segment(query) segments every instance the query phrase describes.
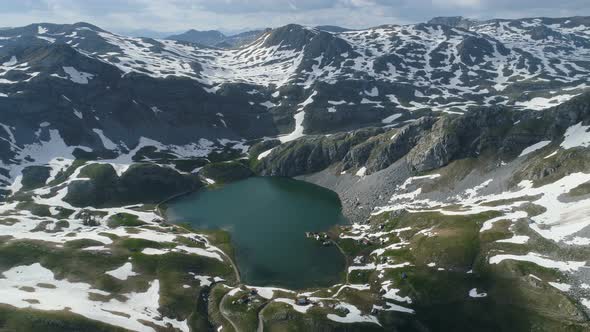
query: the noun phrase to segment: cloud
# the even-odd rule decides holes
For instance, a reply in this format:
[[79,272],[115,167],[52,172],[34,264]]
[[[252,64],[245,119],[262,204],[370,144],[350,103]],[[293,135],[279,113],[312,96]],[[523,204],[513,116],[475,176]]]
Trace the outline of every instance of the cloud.
[[432,1],[433,5],[441,7],[477,7],[481,6],[482,2],[481,0],[434,0]]
[[425,21],[434,16],[454,16],[459,15],[476,18],[492,18],[496,17],[509,18],[539,16],[559,16],[590,15],[590,1],[584,0],[381,0],[84,0],[22,0],[1,2],[0,23],[6,26],[18,26],[38,22],[72,23],[79,21],[86,21],[114,31],[127,31],[137,29],[148,29],[162,31],[181,31],[189,28],[235,30],[250,28],[275,27],[289,23],[298,23],[308,25],[319,25],[330,24],[356,28],[368,27],[383,24],[405,24]]

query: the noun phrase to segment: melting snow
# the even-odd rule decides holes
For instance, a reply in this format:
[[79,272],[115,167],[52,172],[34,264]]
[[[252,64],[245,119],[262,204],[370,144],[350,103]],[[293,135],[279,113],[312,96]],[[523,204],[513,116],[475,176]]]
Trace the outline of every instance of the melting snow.
[[274,149],[274,148],[267,150],[261,153],[257,156],[257,160],[261,160],[268,156]]
[[519,156],[520,157],[524,156],[531,153],[535,151],[543,148],[551,143],[551,141],[541,141],[524,149]]
[[64,72],[68,75],[70,80],[75,83],[82,84],[88,84],[89,80],[91,80],[94,76],[95,75],[84,72],[81,72],[74,68],[75,67],[64,66],[63,68]]
[[527,243],[529,239],[529,236],[526,236],[522,235],[520,236],[515,236],[511,238],[507,239],[499,240],[495,242],[504,243],[523,244]]
[[[68,310],[73,313],[95,320],[132,330],[155,331],[155,329],[140,322],[144,321],[163,328],[168,324],[182,331],[190,331],[186,322],[164,317],[160,320],[161,315],[158,310],[159,306],[159,281],[155,280],[151,282],[148,290],[144,293],[131,293],[105,301],[91,301],[88,295],[92,293],[108,296],[109,293],[96,289],[85,283],[72,283],[64,279],[58,281],[54,276],[53,272],[43,267],[38,263],[26,266],[17,266],[3,273],[4,278],[0,280],[0,288],[3,292],[0,302],[19,308],[31,308],[41,310]],[[52,284],[53,288],[37,287],[39,283]],[[25,291],[23,287],[34,288],[33,292]],[[28,298],[39,302],[27,302]],[[125,313],[121,315],[116,313]]]
[[18,62],[16,56],[11,56],[10,60],[6,62],[3,63],[2,66],[7,67],[11,67],[17,64]]
[[297,139],[305,135],[303,133],[304,130],[303,123],[305,115],[305,111],[299,111],[294,115],[295,123],[295,128],[293,132],[287,135],[279,137],[279,140],[283,143],[289,142]]
[[498,264],[505,260],[509,260],[524,261],[533,263],[543,267],[557,269],[566,272],[576,271],[580,268],[586,265],[586,261],[557,261],[547,258],[535,253],[529,253],[525,255],[518,255],[502,254],[494,256],[489,259],[489,264]]
[[375,305],[372,307],[378,310],[389,311],[403,312],[404,313],[414,314],[416,312],[412,309],[408,308],[392,303],[387,302],[385,306],[381,306]]
[[477,288],[474,288],[469,291],[469,296],[473,298],[480,298],[487,297],[487,293],[483,292],[482,293],[478,293]]
[[402,114],[394,114],[390,116],[389,116],[382,120],[382,123],[387,124],[389,124],[393,122],[402,116]]
[[522,107],[527,109],[536,110],[541,110],[556,106],[573,98],[577,96],[577,94],[573,95],[564,94],[549,98],[536,97],[528,101],[522,102],[516,102],[514,106]]
[[79,111],[77,109],[73,109],[73,111],[76,117],[80,118],[78,119],[83,119],[83,114]]
[[101,129],[94,128],[93,130],[100,138],[104,147],[109,150],[118,150],[118,146],[114,143],[107,137],[106,137]]
[[367,168],[363,166],[364,167],[362,167],[356,172],[356,176],[363,177],[365,176],[367,169]]
[[342,323],[373,323],[379,325],[381,325],[376,317],[371,315],[365,315],[356,307],[350,304],[346,303],[340,303],[335,309],[341,309],[349,311],[344,317],[338,315],[332,314],[328,314],[327,318],[334,321]]
[[564,149],[568,149],[576,147],[586,147],[590,146],[590,132],[588,132],[589,126],[583,126],[581,122],[577,124],[572,126],[567,129],[564,135],[564,141],[560,144]]
[[550,285],[559,290],[564,292],[568,292],[571,288],[571,285],[563,283],[553,282],[549,282]]
[[132,271],[132,263],[128,262],[123,265],[117,269],[105,272],[105,273],[114,277],[115,278],[122,280],[126,280],[130,277],[138,275],[138,274]]
[[306,313],[308,309],[312,307],[312,305],[311,303],[306,305],[297,305],[294,300],[285,298],[278,298],[273,301],[284,303],[285,303],[293,307],[293,309],[300,313],[306,314],[304,313]]

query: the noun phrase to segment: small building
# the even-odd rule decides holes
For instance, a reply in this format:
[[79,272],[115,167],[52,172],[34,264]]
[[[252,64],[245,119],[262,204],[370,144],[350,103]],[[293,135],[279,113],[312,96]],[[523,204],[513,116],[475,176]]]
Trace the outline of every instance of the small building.
[[156,223],[159,224],[164,223],[164,219],[160,218],[154,218],[152,221],[152,223]]
[[247,304],[250,300],[250,295],[248,294],[244,294],[241,296],[236,301],[235,299],[235,304]]
[[295,302],[296,302],[297,305],[304,306],[310,304],[309,299],[306,297],[298,297]]
[[370,241],[367,239],[363,239],[359,242],[363,245],[368,246],[372,244],[371,241]]
[[345,315],[347,315],[350,311],[349,309],[343,306],[339,305],[335,308],[336,311]]
[[82,210],[79,214],[78,217],[82,220],[82,224],[85,226],[95,227],[100,225],[100,223],[90,211],[86,210]]

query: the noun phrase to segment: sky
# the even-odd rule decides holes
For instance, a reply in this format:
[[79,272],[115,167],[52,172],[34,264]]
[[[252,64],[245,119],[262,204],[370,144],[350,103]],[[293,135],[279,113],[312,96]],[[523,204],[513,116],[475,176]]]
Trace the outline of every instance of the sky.
[[237,32],[256,28],[273,27],[294,23],[312,26],[321,25],[337,25],[352,28],[363,28],[386,24],[406,24],[422,22],[436,16],[463,16],[477,19],[500,18],[515,18],[539,16],[556,17],[583,15],[590,15],[590,0],[0,0],[0,26],[21,26],[33,23],[45,22],[56,23],[72,23],[82,21],[97,25],[107,30],[121,33],[154,32],[177,32],[192,29],[202,30],[215,29],[227,32]]

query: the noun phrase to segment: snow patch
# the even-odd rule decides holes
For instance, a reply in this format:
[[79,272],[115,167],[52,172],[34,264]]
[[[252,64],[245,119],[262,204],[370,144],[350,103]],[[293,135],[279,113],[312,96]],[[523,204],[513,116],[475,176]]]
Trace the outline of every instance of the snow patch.
[[[106,296],[111,294],[91,287],[91,285],[80,282],[73,283],[63,279],[57,280],[52,272],[37,262],[31,265],[14,267],[3,273],[4,278],[0,278],[0,287],[3,291],[3,295],[0,299],[0,303],[8,304],[17,308],[30,308],[39,310],[52,311],[68,310],[73,313],[94,320],[136,331],[153,331],[157,330],[140,322],[144,321],[164,329],[167,324],[182,331],[189,331],[187,321],[180,321],[166,317],[162,317],[159,311],[159,280],[149,282],[149,289],[143,293],[130,293],[105,301],[91,301],[89,295],[93,293]],[[39,282],[55,286],[50,288],[38,287]],[[25,291],[23,287],[34,288],[33,292]],[[32,298],[36,302],[27,302]],[[121,315],[116,313],[125,313]]]
[[382,120],[382,123],[385,124],[389,124],[393,122],[402,116],[402,114],[392,114],[394,115],[389,116]]
[[576,147],[586,147],[590,146],[590,132],[588,132],[589,126],[583,126],[581,122],[577,124],[569,127],[566,131],[564,135],[564,140],[560,146],[565,149],[568,149]]
[[363,177],[366,175],[367,168],[363,166],[364,167],[362,167],[356,172],[356,176]]
[[128,262],[123,265],[117,269],[105,272],[105,274],[111,275],[115,278],[122,280],[126,280],[130,277],[132,277],[138,275],[138,273],[133,272],[132,269],[132,262]]
[[92,74],[78,71],[75,67],[65,66],[61,68],[63,68],[64,72],[68,75],[70,80],[75,83],[80,84],[88,84],[89,80],[90,80],[95,76]]
[[271,149],[265,151],[261,153],[257,156],[257,160],[261,160],[268,156],[269,155],[271,154],[274,149],[275,148],[271,148]]
[[519,156],[520,157],[524,156],[531,153],[535,151],[543,148],[551,143],[551,141],[541,141],[528,147],[523,150]]
[[563,283],[553,282],[549,282],[550,285],[559,290],[564,292],[568,292],[571,288],[571,285]]
[[341,316],[334,314],[328,314],[327,317],[329,319],[341,323],[373,323],[379,325],[381,325],[376,317],[371,315],[365,315],[356,307],[350,304],[346,303],[340,303],[335,309],[340,309],[348,312],[345,316]]
[[93,128],[95,129],[91,129],[99,136],[104,147],[109,150],[118,150],[118,146],[114,143],[107,137],[106,137],[101,129]]
[[529,239],[529,236],[522,235],[520,236],[513,236],[512,238],[500,240],[499,240],[495,242],[504,243],[523,244],[527,243]]
[[585,266],[587,262],[583,261],[558,261],[554,260],[544,257],[539,254],[535,253],[529,253],[525,255],[518,255],[502,254],[494,256],[489,259],[489,264],[498,264],[505,260],[514,260],[519,261],[530,262],[538,265],[543,267],[561,270],[561,271],[568,272],[576,271]]
[[473,298],[480,298],[487,297],[487,293],[484,292],[480,293],[477,290],[477,288],[474,288],[469,291],[469,296]]

